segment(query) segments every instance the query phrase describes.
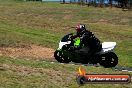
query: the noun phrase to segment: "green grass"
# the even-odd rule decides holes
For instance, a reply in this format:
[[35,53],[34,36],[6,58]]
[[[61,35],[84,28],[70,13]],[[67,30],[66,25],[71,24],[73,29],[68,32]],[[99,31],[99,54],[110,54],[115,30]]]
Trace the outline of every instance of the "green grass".
[[[98,8],[90,7],[75,5],[67,4],[39,2],[25,2],[13,0],[0,0],[0,47],[27,47],[32,44],[39,45],[56,49],[58,46],[59,39],[65,34],[76,31],[72,27],[79,23],[83,23],[102,41],[113,41],[117,42],[117,46],[115,51],[119,58],[119,64],[117,65],[132,67],[132,11],[125,11],[125,12],[120,9],[116,8]],[[28,88],[32,87],[43,88],[43,87],[48,88],[62,88],[66,87],[71,88],[76,88],[80,87],[76,84],[75,78],[79,66],[77,65],[75,66],[67,64],[61,64],[57,63],[51,64],[50,62],[46,62],[33,60],[26,60],[26,58],[10,58],[6,56],[0,56],[0,88],[18,88],[22,87],[23,88],[27,87]],[[89,73],[102,73],[106,74],[110,73],[115,74],[128,74],[125,72],[115,71],[111,69],[106,69],[101,67],[95,68],[97,67],[89,67],[83,66],[87,71]],[[80,88],[86,88],[90,87],[91,88],[95,87],[100,88],[106,88],[110,87],[121,88],[127,88],[131,87],[131,84],[89,84]]]
[[[0,33],[1,35],[0,40],[1,38],[0,42],[0,46],[11,46],[13,47],[25,45],[26,46],[28,44],[33,44],[44,45],[48,47],[54,47],[55,47],[55,43],[58,42],[58,41],[60,37],[61,36],[57,34],[59,33],[54,34],[50,31],[35,29],[29,29],[15,26],[4,24],[6,23],[1,23],[0,26]],[[48,46],[49,42],[51,44]]]
[[[0,73],[1,81],[0,86],[6,88],[6,87],[11,88],[15,88],[19,87],[24,88],[26,87],[29,88],[35,87],[40,88],[47,88],[45,87],[52,88],[78,88],[79,86],[76,82],[75,80],[78,72],[79,65],[64,64],[54,63],[39,61],[30,60],[22,59],[16,59],[4,57],[0,57],[0,64],[2,64],[0,69]],[[128,72],[125,72],[115,71],[109,68],[104,69],[103,67],[94,67],[90,66],[86,67],[87,66],[81,66],[86,70],[88,74],[124,74],[128,74]],[[107,88],[108,87],[113,88],[113,86],[117,88],[124,88],[131,87],[131,83],[129,84],[88,84],[81,87],[81,88],[85,88],[89,87],[94,88],[92,87],[102,88],[103,85],[103,88]]]

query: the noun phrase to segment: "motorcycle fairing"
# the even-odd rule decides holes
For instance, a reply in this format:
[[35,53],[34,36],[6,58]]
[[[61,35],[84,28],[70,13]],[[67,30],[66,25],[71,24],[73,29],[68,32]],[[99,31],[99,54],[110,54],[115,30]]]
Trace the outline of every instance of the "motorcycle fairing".
[[[62,49],[63,46],[67,44],[70,44],[72,42],[70,41],[64,42],[60,41],[58,50]],[[79,46],[81,41],[79,40],[81,39],[77,39],[75,40],[74,41],[74,46]]]
[[58,50],[62,49],[63,46],[67,44],[70,44],[71,42],[72,41],[62,42],[60,41]]
[[80,38],[78,38],[74,40],[74,44],[75,48],[76,46],[80,46],[80,42],[81,42]]
[[116,42],[103,42],[102,44],[102,48],[101,53],[108,52],[109,51],[113,51],[116,45]]

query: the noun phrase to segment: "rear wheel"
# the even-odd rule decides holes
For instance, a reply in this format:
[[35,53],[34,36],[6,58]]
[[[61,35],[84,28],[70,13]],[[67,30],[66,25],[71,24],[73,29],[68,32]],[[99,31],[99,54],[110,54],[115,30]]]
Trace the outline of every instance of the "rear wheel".
[[118,58],[116,54],[112,52],[108,53],[103,55],[102,56],[99,62],[100,64],[101,65],[106,68],[115,67],[118,63]]
[[61,63],[69,63],[70,61],[69,57],[65,56],[62,51],[55,50],[57,51],[54,52],[54,56],[57,61]]

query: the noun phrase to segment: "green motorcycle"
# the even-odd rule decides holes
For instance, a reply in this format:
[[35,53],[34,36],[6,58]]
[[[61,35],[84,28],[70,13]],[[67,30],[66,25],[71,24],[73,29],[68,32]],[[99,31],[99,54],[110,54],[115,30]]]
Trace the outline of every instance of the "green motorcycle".
[[89,54],[82,52],[81,54],[79,50],[71,50],[72,45],[74,47],[79,47],[80,45],[80,38],[75,38],[77,39],[72,40],[69,38],[73,35],[72,34],[68,34],[66,35],[60,40],[59,44],[59,48],[54,52],[54,56],[57,61],[61,63],[67,63],[72,62],[86,64],[90,63],[92,64],[96,64],[98,63],[103,66],[107,68],[111,67],[115,67],[118,63],[118,58],[116,54],[114,53],[114,49],[116,45],[116,42],[104,42],[102,43],[102,47],[101,51],[100,51],[96,53],[92,56],[89,56]]

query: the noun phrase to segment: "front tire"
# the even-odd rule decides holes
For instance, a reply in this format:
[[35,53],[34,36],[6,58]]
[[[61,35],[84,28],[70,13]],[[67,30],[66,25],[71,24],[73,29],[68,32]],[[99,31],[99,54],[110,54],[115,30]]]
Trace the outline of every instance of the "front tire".
[[54,56],[57,61],[61,63],[69,63],[70,61],[69,57],[65,56],[62,51],[55,50],[57,51],[54,52]]
[[112,52],[108,53],[107,53],[101,56],[101,58],[99,62],[99,64],[106,68],[115,67],[118,63],[118,58],[116,54]]

